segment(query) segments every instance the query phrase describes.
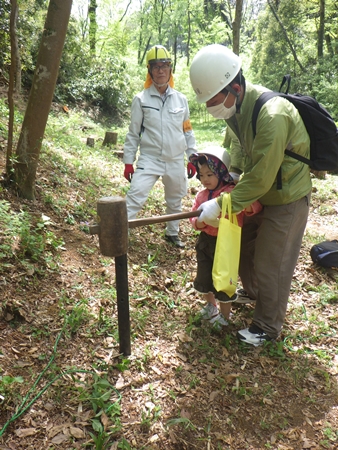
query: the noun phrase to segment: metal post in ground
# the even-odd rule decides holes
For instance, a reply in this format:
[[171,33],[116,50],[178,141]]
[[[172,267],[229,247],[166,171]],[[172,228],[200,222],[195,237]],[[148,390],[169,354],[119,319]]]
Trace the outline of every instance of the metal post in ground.
[[128,284],[127,254],[128,246],[128,222],[126,204],[125,199],[121,197],[103,197],[97,201],[97,212],[99,223],[90,227],[91,234],[98,234],[99,240],[100,251],[104,256],[115,257],[115,263],[116,288],[117,298],[118,328],[119,336],[119,345],[120,353],[126,356],[131,355],[130,330],[129,299]]

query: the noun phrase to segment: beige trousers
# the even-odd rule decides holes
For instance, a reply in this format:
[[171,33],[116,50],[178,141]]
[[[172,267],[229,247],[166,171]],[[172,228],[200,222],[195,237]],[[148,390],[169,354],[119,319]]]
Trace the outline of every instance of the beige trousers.
[[288,205],[274,206],[265,206],[259,214],[245,217],[242,233],[240,267],[239,272],[243,286],[250,297],[256,300],[253,322],[274,339],[278,337],[281,331],[285,318],[293,273],[296,266],[307,221],[309,211],[310,193],[308,195]]

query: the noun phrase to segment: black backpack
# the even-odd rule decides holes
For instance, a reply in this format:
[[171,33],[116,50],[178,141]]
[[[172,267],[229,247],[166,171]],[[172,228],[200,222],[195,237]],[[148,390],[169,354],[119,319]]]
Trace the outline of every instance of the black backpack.
[[310,253],[313,262],[323,267],[338,267],[338,240],[333,240],[331,241],[325,241],[315,245],[311,248]]
[[301,116],[310,138],[310,160],[286,148],[285,153],[290,156],[309,165],[312,170],[321,171],[335,171],[338,167],[338,129],[333,119],[326,109],[321,105],[312,97],[299,94],[288,94],[291,79],[291,75],[284,75],[279,91],[281,90],[285,83],[287,83],[286,93],[276,92],[265,92],[258,98],[254,106],[252,117],[252,125],[254,137],[256,134],[256,124],[259,112],[262,106],[270,99],[276,96],[280,96],[290,101],[297,109]]

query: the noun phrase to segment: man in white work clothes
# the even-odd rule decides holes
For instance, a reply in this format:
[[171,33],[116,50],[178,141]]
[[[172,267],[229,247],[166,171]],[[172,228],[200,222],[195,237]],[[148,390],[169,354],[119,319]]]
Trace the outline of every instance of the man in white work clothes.
[[[124,176],[131,184],[126,200],[128,217],[129,220],[135,219],[148,197],[150,191],[158,179],[162,179],[164,189],[167,214],[176,214],[182,211],[181,200],[187,193],[187,175],[190,179],[195,173],[195,167],[189,162],[187,166],[187,173],[185,167],[185,154],[188,161],[191,154],[197,151],[194,135],[189,118],[190,114],[187,100],[185,96],[173,88],[174,84],[172,70],[172,63],[170,55],[166,48],[160,45],[156,45],[149,50],[146,57],[146,62],[148,70],[146,81],[144,85],[145,89],[134,97],[131,108],[131,121],[125,141],[123,161],[125,165]],[[179,220],[167,222],[165,236],[167,240],[177,247],[184,248],[184,244],[179,237]],[[139,149],[135,172],[133,166]]]

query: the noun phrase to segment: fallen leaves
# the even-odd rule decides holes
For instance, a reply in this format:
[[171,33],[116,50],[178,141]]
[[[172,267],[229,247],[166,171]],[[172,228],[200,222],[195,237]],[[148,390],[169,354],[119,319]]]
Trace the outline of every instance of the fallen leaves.
[[[55,364],[63,369],[74,366],[109,374],[109,381],[121,394],[121,427],[107,449],[116,450],[122,437],[133,448],[199,450],[225,448],[232,450],[272,448],[280,450],[318,449],[328,429],[337,430],[338,417],[336,392],[338,363],[336,329],[337,318],[336,304],[325,303],[319,292],[308,289],[328,285],[328,290],[337,288],[329,276],[313,267],[308,257],[310,238],[305,238],[293,282],[288,313],[283,333],[292,350],[285,346],[281,354],[274,354],[272,349],[239,348],[235,337],[237,328],[247,326],[252,320],[253,306],[242,306],[234,311],[231,326],[215,337],[206,326],[192,326],[191,318],[200,307],[200,296],[191,288],[196,268],[194,245],[195,238],[187,224],[182,223],[181,230],[187,244],[185,252],[179,252],[162,241],[162,226],[137,230],[129,257],[129,284],[132,337],[132,354],[128,359],[128,370],[117,370],[121,361],[118,348],[114,261],[103,260],[98,250],[97,238],[80,232],[76,227],[66,227],[63,222],[57,230],[65,240],[60,273],[45,274],[45,279],[39,280],[37,271],[14,266],[8,269],[13,277],[5,280],[4,299],[17,298],[1,323],[0,346],[1,369],[6,373],[24,377],[25,383],[14,392],[22,397],[43,367],[41,356],[51,352],[60,327],[61,307],[69,312],[78,301],[87,301],[90,318],[77,332],[61,340]],[[78,398],[88,387],[88,375],[67,376],[51,387],[13,427],[13,432],[4,435],[1,450],[34,450],[51,446],[77,449],[89,442],[95,414],[89,400]],[[107,412],[101,414],[99,419],[105,431],[109,433],[116,419]],[[157,268],[145,274],[149,253],[155,254],[154,246],[157,252]],[[315,228],[329,230],[329,216],[322,220],[316,216]],[[185,419],[171,428],[165,426],[169,418]],[[81,255],[78,249],[91,249],[92,253]],[[311,341],[318,329],[322,330],[317,341]],[[22,288],[21,283],[29,276],[33,278]],[[62,223],[56,213],[53,221]],[[12,409],[16,401],[15,397],[9,404]],[[314,228],[310,219],[308,233]],[[155,213],[161,213],[162,202]],[[338,441],[332,440],[332,450]],[[45,204],[36,203],[41,210]],[[319,359],[322,352],[326,359]],[[116,401],[112,394],[111,403]]]
[[38,433],[38,430],[35,428],[29,428],[23,429],[19,428],[18,430],[15,430],[15,433],[18,437],[23,438],[25,437],[34,435]]

